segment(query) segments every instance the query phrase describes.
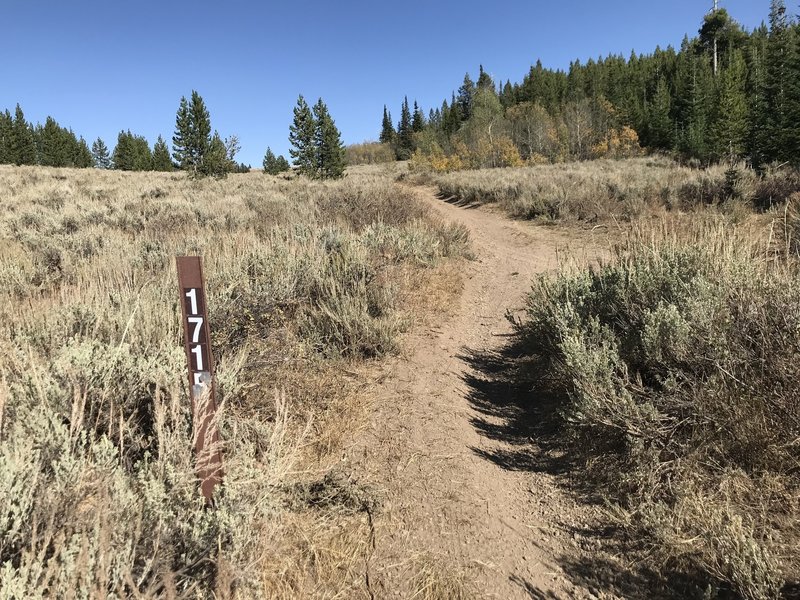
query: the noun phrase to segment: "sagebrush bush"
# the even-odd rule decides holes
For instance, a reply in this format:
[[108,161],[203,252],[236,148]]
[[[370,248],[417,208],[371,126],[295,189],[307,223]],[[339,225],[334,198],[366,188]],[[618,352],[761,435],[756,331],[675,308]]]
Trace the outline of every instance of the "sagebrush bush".
[[607,218],[631,220],[654,208],[686,211],[709,205],[738,202],[762,211],[784,202],[792,192],[800,191],[800,175],[789,169],[758,175],[741,163],[731,166],[717,165],[702,170],[689,168],[663,157],[606,160],[500,169],[488,169],[417,176],[421,183],[435,185],[442,196],[470,203],[497,203],[514,218],[554,221],[574,220],[591,222]]
[[[298,506],[293,495],[299,477],[311,477],[327,468],[320,448],[334,453],[345,429],[321,433],[353,415],[343,399],[349,394],[334,361],[379,356],[392,351],[405,321],[397,296],[406,279],[393,276],[396,269],[422,269],[467,252],[464,232],[441,226],[411,195],[384,176],[364,173],[335,184],[265,178],[259,174],[234,175],[223,181],[191,181],[179,175],[0,167],[0,192],[5,202],[0,221],[0,516],[0,598],[217,597],[314,597],[338,586],[345,597],[354,585],[357,560],[341,558],[362,551],[360,546],[319,548],[306,530],[293,533],[304,540],[275,574],[262,567],[286,552]],[[206,510],[196,480],[174,257],[183,254],[203,255],[214,352],[218,362],[219,424],[224,442],[226,478],[213,510]],[[319,531],[329,519],[344,536],[353,523],[324,513],[309,520],[309,531]],[[324,586],[308,575],[307,565],[324,557],[332,567],[314,571]]]
[[800,505],[785,499],[800,496],[800,446],[800,282],[795,264],[775,256],[766,261],[764,250],[736,232],[717,226],[681,236],[667,232],[639,231],[602,267],[538,279],[528,300],[527,317],[516,329],[536,361],[540,382],[548,381],[563,392],[560,414],[575,436],[574,450],[585,455],[599,489],[624,510],[623,522],[636,528],[652,545],[656,565],[668,563],[690,571],[699,569],[719,585],[726,585],[745,598],[776,598],[783,582],[798,578],[796,545],[800,540]]

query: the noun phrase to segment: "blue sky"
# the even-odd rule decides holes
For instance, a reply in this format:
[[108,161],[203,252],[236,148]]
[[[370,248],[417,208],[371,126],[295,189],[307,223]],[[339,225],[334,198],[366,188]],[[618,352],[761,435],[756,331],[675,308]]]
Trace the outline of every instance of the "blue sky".
[[[384,102],[396,121],[404,94],[419,101],[426,113],[459,86],[467,70],[476,78],[479,63],[497,80],[519,81],[539,57],[546,67],[566,68],[570,61],[614,53],[649,52],[657,46],[679,45],[685,33],[694,35],[713,0],[603,0],[531,0],[500,3],[450,0],[396,2],[341,1],[247,2],[170,1],[0,0],[0,11],[6,24],[0,44],[0,108],[12,109],[18,101],[29,120],[43,122],[48,114],[90,141],[99,136],[113,149],[119,129],[129,129],[153,142],[159,133],[170,143],[179,99],[197,88],[211,110],[212,126],[225,136],[236,132],[243,147],[238,159],[259,167],[267,146],[278,154],[288,152],[288,127],[300,92],[311,102],[323,97],[347,144],[377,138]],[[750,30],[768,16],[769,0],[720,0],[735,19]]]

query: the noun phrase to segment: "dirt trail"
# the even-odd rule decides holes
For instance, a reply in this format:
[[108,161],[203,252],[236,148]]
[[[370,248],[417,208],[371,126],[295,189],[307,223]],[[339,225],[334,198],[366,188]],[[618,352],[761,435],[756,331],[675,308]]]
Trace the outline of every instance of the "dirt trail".
[[[375,549],[369,565],[370,589],[375,598],[409,598],[421,585],[446,584],[447,577],[460,573],[476,585],[480,596],[491,598],[590,598],[592,590],[579,589],[565,576],[559,563],[563,556],[581,553],[567,528],[587,518],[545,469],[536,469],[524,458],[533,446],[506,431],[510,414],[485,408],[504,405],[504,389],[474,369],[474,357],[503,346],[511,329],[505,313],[521,309],[533,275],[555,268],[564,251],[581,257],[588,242],[569,237],[563,230],[515,222],[491,209],[460,206],[437,199],[431,189],[420,189],[418,194],[449,222],[461,222],[469,228],[477,259],[467,266],[462,296],[438,325],[410,333],[406,341],[407,355],[396,361],[380,389],[374,417],[364,439],[350,457],[382,491],[385,503],[376,521]],[[428,584],[410,581],[418,573],[432,573]],[[444,587],[443,597],[455,594]]]

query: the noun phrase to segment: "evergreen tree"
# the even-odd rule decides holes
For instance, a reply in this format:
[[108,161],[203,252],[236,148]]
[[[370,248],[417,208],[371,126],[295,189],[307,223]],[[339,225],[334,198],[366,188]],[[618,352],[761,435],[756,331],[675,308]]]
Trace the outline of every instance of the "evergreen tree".
[[17,165],[34,165],[37,161],[37,151],[33,131],[31,127],[26,121],[22,109],[17,103],[11,133],[11,161]]
[[490,89],[494,90],[494,83],[492,79],[484,70],[483,66],[479,64],[479,76],[477,82],[477,89]]
[[405,97],[402,105],[401,114],[401,118],[398,124],[397,133],[395,144],[395,153],[398,160],[406,160],[410,158],[414,150],[414,145],[411,113],[409,107],[407,97]]
[[789,74],[787,83],[786,98],[786,128],[784,140],[786,155],[791,163],[796,166],[800,166],[800,26],[796,26],[794,30],[794,41],[787,64]]
[[459,107],[461,120],[466,121],[470,117],[472,109],[472,104],[475,91],[475,86],[468,73],[466,73],[462,84],[458,91],[457,103]]
[[386,105],[384,105],[383,112],[382,126],[379,141],[383,143],[389,144],[393,143],[396,133],[391,119],[391,115],[387,109]]
[[291,157],[300,174],[304,174],[311,177],[315,177],[317,168],[317,154],[314,142],[316,124],[311,110],[301,94],[293,111],[294,116],[290,131],[289,140],[292,146],[289,151]]
[[655,94],[650,104],[648,113],[649,115],[648,126],[646,130],[647,136],[647,143],[653,147],[665,150],[669,150],[673,148],[674,134],[674,126],[670,115],[671,105],[671,97],[666,78],[662,75],[658,81]]
[[173,171],[174,167],[171,158],[169,148],[167,144],[161,135],[159,135],[153,149],[153,170],[157,171],[168,172]]
[[289,163],[283,155],[275,156],[271,149],[267,147],[267,152],[264,156],[264,173],[267,173],[271,175],[277,175],[291,169]]
[[13,120],[9,111],[7,110],[0,112],[0,164],[7,164],[13,162],[12,155],[12,142]]
[[314,134],[314,144],[316,151],[316,176],[322,179],[337,179],[343,177],[346,164],[344,147],[341,141],[340,133],[328,111],[327,107],[320,97],[314,108],[315,129]]
[[277,158],[272,151],[270,147],[268,147],[265,154],[262,164],[264,173],[274,175],[278,174],[277,167]]
[[153,166],[153,159],[148,142],[143,136],[134,135],[128,130],[119,132],[117,144],[112,155],[114,168],[118,170],[135,171],[141,171],[152,170]]
[[37,144],[38,163],[44,166],[59,167],[66,166],[66,157],[67,149],[65,145],[60,126],[55,121],[52,117],[48,116],[44,126],[35,128],[35,136]]
[[503,107],[507,108],[511,106],[515,103],[514,91],[512,86],[510,80],[507,80],[503,87],[500,95],[499,96]]
[[191,115],[188,102],[185,96],[181,96],[179,106],[176,116],[176,125],[174,134],[172,139],[173,151],[173,157],[180,169],[185,170],[190,170],[194,165],[191,149],[192,126]]
[[451,97],[451,103],[449,109],[445,101],[442,111],[443,115],[442,121],[443,125],[443,130],[446,136],[451,136],[456,133],[459,129],[463,120],[462,117],[459,105],[456,100],[454,93]]
[[412,119],[412,123],[411,127],[413,132],[416,133],[420,132],[424,129],[425,125],[425,118],[415,99],[414,104],[414,109]]
[[711,62],[706,54],[698,50],[697,41],[691,41],[685,36],[676,64],[675,85],[672,104],[672,112],[675,116],[677,137],[675,143],[678,150],[685,157],[698,159],[704,162],[709,159],[708,132],[714,94],[713,89],[713,76]]
[[758,169],[766,162],[765,149],[768,145],[767,135],[768,127],[768,107],[766,95],[766,61],[769,32],[764,24],[756,29],[751,36],[747,50],[747,96],[749,101],[748,110],[750,117],[750,127],[747,144],[747,151],[753,165]]
[[[207,166],[203,164],[211,148],[211,126],[209,113],[202,98],[198,92],[193,89],[190,102],[182,96],[176,116],[176,128],[173,137],[173,156],[179,167],[187,171],[193,176],[199,176],[214,170],[213,165]],[[211,162],[215,162],[217,157],[208,157]]]
[[787,135],[792,125],[789,121],[790,113],[787,94],[790,85],[792,56],[794,51],[793,30],[790,26],[783,0],[772,0],[770,14],[770,30],[767,48],[765,82],[765,91],[766,111],[763,154],[767,161],[777,160],[782,161],[792,159],[788,155],[788,142]]
[[216,178],[225,178],[227,174],[234,171],[236,167],[235,163],[232,159],[232,153],[217,131],[215,130],[203,155],[201,163],[198,169],[198,175],[203,176],[212,176]]
[[283,155],[276,156],[268,146],[263,162],[263,169],[265,173],[275,175],[290,170],[290,165]]
[[111,161],[109,151],[102,139],[99,137],[93,142],[91,151],[95,167],[101,169],[107,169],[111,168]]
[[745,151],[746,137],[749,129],[747,100],[745,89],[746,79],[744,58],[739,50],[732,52],[733,56],[730,60],[728,65],[720,74],[717,81],[717,88],[715,96],[713,120],[711,126],[711,149],[715,158],[721,159],[727,156],[734,157],[742,156]]
[[[90,168],[93,164],[93,159],[92,154],[87,143],[83,137],[80,137],[76,143],[72,157],[72,163],[77,168]],[[74,140],[74,133],[73,138]]]

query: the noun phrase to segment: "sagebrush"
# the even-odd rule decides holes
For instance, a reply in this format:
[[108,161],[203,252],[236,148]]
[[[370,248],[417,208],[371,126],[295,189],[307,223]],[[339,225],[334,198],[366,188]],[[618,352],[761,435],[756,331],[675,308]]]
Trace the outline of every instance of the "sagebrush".
[[[280,180],[258,173],[235,175],[224,181],[186,179],[184,174],[148,174],[5,167],[0,168],[0,352],[0,545],[0,597],[314,597],[337,589],[351,597],[365,595],[357,570],[363,567],[365,518],[331,506],[322,511],[297,500],[303,481],[323,479],[342,440],[358,424],[358,406],[340,364],[392,353],[407,319],[400,304],[412,274],[465,251],[465,231],[440,224],[423,209],[413,195],[379,175],[357,174],[337,183]],[[173,256],[199,253],[204,259],[214,351],[218,359],[219,421],[225,445],[226,481],[215,510],[205,510],[193,470],[192,435]]]
[[800,281],[795,258],[720,223],[701,227],[638,226],[610,260],[598,267],[538,278],[528,299],[526,318],[517,324],[517,333],[533,360],[529,371],[539,388],[557,392],[559,420],[572,435],[571,451],[582,457],[596,494],[604,497],[622,523],[645,541],[651,566],[704,575],[715,589],[727,589],[745,598],[777,598],[782,587],[800,578],[800,477],[800,382]]

